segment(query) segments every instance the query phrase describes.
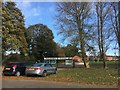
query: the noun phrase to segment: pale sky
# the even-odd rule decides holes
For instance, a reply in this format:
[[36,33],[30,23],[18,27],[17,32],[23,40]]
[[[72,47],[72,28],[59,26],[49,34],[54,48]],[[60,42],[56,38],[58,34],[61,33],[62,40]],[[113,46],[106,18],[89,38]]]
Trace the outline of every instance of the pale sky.
[[[55,2],[16,2],[17,6],[22,12],[25,17],[25,26],[27,27],[31,25],[38,24],[42,24],[47,25],[48,28],[52,30],[54,37],[54,41],[62,45],[66,45],[68,43],[67,41],[63,43],[61,41],[61,37],[63,36],[58,35],[58,31],[55,27],[54,24],[55,26],[55,21],[54,17],[56,12],[55,9]],[[110,48],[107,52],[107,55],[115,55],[115,52],[118,56],[118,51],[116,51],[111,48],[111,50]],[[115,43],[113,43],[111,47],[114,47],[115,45]]]

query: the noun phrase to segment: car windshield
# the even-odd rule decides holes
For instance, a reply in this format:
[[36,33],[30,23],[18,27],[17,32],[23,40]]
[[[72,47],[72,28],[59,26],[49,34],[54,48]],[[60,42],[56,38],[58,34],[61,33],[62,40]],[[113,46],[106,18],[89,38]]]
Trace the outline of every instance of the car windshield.
[[10,63],[5,66],[13,66],[17,63]]
[[38,64],[33,64],[33,66],[42,66],[44,64],[36,63]]

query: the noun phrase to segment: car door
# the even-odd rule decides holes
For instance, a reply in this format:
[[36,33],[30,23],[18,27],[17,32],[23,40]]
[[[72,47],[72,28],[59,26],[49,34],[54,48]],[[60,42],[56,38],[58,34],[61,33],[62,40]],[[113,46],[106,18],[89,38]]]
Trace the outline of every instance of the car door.
[[21,74],[25,75],[23,74],[25,74],[26,64],[24,63],[20,63],[19,70],[20,68]]
[[54,73],[54,69],[52,65],[50,64],[49,63],[50,67],[50,73]]
[[45,68],[47,72],[47,74],[50,74],[51,72],[51,68],[49,64],[45,64]]

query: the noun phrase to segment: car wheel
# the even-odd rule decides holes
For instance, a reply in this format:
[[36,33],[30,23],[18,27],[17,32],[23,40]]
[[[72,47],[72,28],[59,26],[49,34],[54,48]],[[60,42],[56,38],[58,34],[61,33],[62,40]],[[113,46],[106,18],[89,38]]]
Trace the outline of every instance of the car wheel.
[[28,76],[28,74],[25,74],[25,76]]
[[44,71],[42,76],[45,77],[47,76],[47,72],[45,71]]
[[17,76],[20,76],[21,73],[18,71],[18,73],[17,71],[15,75]]
[[57,70],[56,71],[55,69],[54,74],[57,74]]
[[2,74],[5,76],[7,76],[7,74]]

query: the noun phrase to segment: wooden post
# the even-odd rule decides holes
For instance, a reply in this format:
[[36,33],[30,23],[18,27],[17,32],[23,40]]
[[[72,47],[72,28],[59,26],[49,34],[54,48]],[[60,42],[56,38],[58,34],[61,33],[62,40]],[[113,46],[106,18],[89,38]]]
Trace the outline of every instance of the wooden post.
[[67,60],[64,60],[64,66],[66,61]]
[[58,58],[56,61],[57,67],[58,69]]
[[73,68],[75,68],[75,60],[73,60]]

